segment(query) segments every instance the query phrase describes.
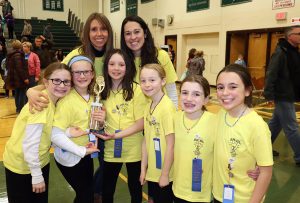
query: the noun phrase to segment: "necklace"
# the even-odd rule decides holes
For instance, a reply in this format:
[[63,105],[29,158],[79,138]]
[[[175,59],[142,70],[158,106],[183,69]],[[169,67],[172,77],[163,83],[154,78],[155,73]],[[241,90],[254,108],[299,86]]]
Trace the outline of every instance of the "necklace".
[[152,116],[153,113],[158,104],[159,104],[164,96],[164,94],[163,94],[158,102],[154,107],[152,111],[151,112],[151,107],[153,103],[153,100],[152,100],[149,111],[150,115]]
[[227,114],[228,112],[225,113],[225,124],[229,127],[234,127],[243,115],[248,107],[246,106],[245,108],[238,117],[236,121],[232,124],[229,124],[227,121]]
[[187,130],[187,134],[189,134],[190,130],[192,130],[199,122],[201,118],[204,113],[205,112],[203,112],[195,123],[189,128],[186,126],[185,121],[185,117],[183,112],[183,125],[186,130]]
[[113,93],[114,97],[115,96],[121,92],[122,88],[121,89],[113,90],[110,91]]

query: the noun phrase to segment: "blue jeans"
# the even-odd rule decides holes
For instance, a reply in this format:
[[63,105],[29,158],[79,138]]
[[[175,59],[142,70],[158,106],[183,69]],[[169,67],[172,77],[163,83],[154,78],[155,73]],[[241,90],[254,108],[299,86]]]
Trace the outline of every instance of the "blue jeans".
[[290,145],[294,152],[294,158],[296,162],[296,163],[300,163],[300,135],[299,128],[298,124],[296,120],[295,109],[294,103],[292,102],[280,101],[275,101],[275,107],[272,118],[271,119],[268,124],[271,132],[271,136],[272,142],[273,143],[278,136],[282,128],[287,138]]
[[22,109],[24,105],[25,105],[27,101],[26,92],[26,88],[16,88],[15,91],[15,98],[16,112],[18,112],[19,113]]

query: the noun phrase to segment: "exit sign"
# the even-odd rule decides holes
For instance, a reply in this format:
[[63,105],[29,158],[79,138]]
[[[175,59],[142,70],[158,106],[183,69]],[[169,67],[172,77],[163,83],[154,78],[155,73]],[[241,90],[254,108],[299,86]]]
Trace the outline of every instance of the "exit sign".
[[276,13],[276,20],[286,20],[287,18],[287,12],[278,12],[280,13]]

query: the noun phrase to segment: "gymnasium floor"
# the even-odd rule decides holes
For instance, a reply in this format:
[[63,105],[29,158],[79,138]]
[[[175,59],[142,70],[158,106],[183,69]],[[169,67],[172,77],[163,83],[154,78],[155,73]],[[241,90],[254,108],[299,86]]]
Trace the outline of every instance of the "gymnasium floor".
[[[283,134],[281,134],[274,144],[274,148],[280,152],[280,156],[274,158],[274,165],[272,181],[265,200],[266,203],[296,203],[300,202],[300,167],[296,167],[293,161],[291,148]],[[15,113],[14,98],[5,99],[7,98],[0,98],[0,203],[6,203],[7,201],[4,169],[2,161],[2,156],[5,144],[10,135],[14,121],[16,117]],[[57,168],[52,157],[51,161],[49,195],[49,203],[71,203],[74,197],[74,193],[71,188],[66,182]],[[130,201],[129,193],[127,188],[126,179],[126,169],[123,168],[120,174],[115,195],[115,203],[129,203]],[[256,109],[263,115],[266,120],[270,117],[270,109],[259,104]],[[208,111],[217,112],[219,108],[215,99],[215,95],[213,92],[211,102],[208,106]],[[144,191],[144,202],[146,202],[147,195],[146,192],[147,190],[145,186]],[[95,167],[97,167],[97,162],[95,159]]]

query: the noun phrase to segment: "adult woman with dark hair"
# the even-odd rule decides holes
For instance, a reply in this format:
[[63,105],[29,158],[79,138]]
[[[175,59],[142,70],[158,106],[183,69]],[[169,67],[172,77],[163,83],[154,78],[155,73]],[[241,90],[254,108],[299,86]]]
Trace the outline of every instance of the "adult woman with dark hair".
[[136,82],[139,82],[139,77],[140,69],[146,64],[153,63],[157,63],[161,65],[164,69],[166,73],[166,91],[168,95],[175,105],[177,106],[178,100],[176,89],[175,81],[177,80],[177,76],[175,70],[168,54],[168,53],[163,50],[159,50],[155,47],[153,38],[151,33],[146,23],[143,19],[138,16],[128,16],[123,20],[121,30],[121,48],[126,51],[130,58],[134,60],[137,72],[135,79]]

